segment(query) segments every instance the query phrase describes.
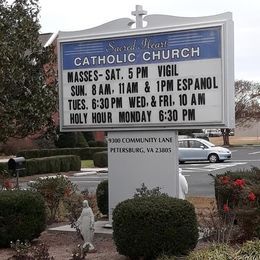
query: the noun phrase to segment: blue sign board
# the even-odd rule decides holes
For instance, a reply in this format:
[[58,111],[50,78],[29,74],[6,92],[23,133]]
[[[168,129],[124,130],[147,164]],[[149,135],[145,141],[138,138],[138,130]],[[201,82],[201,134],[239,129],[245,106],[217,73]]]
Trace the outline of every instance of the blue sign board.
[[159,63],[188,61],[197,60],[221,58],[221,26],[206,28],[194,29],[165,33],[160,33],[135,36],[131,36],[98,40],[85,40],[73,42],[61,42],[62,69],[65,70],[109,67]]

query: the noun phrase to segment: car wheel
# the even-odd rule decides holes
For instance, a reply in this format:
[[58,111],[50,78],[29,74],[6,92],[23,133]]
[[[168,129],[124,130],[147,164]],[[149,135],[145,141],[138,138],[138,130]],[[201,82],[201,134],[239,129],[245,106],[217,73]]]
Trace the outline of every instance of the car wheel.
[[211,163],[215,163],[219,161],[219,158],[217,154],[210,154],[208,158],[208,159],[210,162]]

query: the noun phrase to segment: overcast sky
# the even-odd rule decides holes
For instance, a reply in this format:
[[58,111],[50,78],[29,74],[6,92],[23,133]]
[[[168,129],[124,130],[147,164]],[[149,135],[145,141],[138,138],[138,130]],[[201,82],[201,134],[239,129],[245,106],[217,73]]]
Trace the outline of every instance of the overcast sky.
[[135,10],[135,5],[143,5],[143,8],[150,14],[163,14],[176,16],[191,17],[214,15],[225,12],[232,12],[233,16],[235,31],[235,79],[240,79],[260,82],[260,0],[254,0],[183,0],[179,1],[175,0],[69,0],[40,0],[41,11],[40,14],[40,22],[42,27],[41,32],[43,33],[52,32],[81,30],[94,27],[113,20],[124,17],[133,18],[131,11]]

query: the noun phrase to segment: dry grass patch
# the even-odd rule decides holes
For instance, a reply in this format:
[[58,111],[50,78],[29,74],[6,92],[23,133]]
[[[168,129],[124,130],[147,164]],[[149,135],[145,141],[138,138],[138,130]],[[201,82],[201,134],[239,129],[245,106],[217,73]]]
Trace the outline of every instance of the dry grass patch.
[[213,205],[211,205],[215,203],[215,198],[213,197],[187,197],[186,199],[191,203],[193,204],[196,209],[205,209],[209,208],[212,209]]
[[[230,136],[229,139],[231,147],[233,145],[255,145],[260,144],[260,138],[256,137],[244,137]],[[223,145],[223,138],[222,136],[220,137],[211,137],[209,141],[216,145]]]

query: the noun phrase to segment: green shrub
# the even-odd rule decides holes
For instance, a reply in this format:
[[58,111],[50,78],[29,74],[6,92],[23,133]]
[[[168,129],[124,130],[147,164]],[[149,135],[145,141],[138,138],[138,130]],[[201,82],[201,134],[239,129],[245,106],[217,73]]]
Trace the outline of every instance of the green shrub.
[[223,215],[217,208],[216,204],[212,201],[209,208],[208,206],[206,210],[199,210],[197,213],[199,221],[200,227],[200,231],[202,234],[201,240],[213,243],[218,243],[227,244],[236,241],[241,231],[238,226],[234,224],[236,220],[236,216],[233,211],[227,212]]
[[[219,209],[223,209],[223,205],[228,201],[230,209],[244,204],[241,200],[245,192],[249,191],[253,191],[255,194],[260,196],[260,169],[255,167],[249,170],[241,170],[234,172],[229,171],[223,174],[220,174],[215,177],[215,195],[218,205]],[[236,185],[236,180],[243,180],[245,184]]]
[[81,160],[79,156],[71,156],[70,159],[70,170],[77,171],[81,169]]
[[247,241],[243,244],[238,253],[239,255],[245,259],[250,259],[249,257],[251,257],[251,259],[257,259],[260,255],[260,240],[258,239],[251,241]]
[[107,167],[108,165],[108,155],[107,151],[102,151],[104,152],[98,152],[94,154],[93,159],[93,160],[95,167]]
[[75,155],[80,156],[81,160],[92,160],[95,153],[103,151],[105,151],[108,149],[105,147],[88,147],[84,148],[70,148],[50,149],[40,149],[42,150],[37,149],[22,151],[21,151],[16,154],[17,157],[23,157],[27,159],[37,158],[48,157],[63,155]]
[[7,162],[0,162],[0,173],[6,172],[8,168]]
[[75,228],[79,228],[76,222],[77,222],[78,219],[82,211],[82,204],[84,199],[84,195],[83,194],[73,193],[69,196],[65,197],[64,201],[63,199],[63,204],[67,212],[66,216],[69,220],[71,224],[73,224]]
[[87,147],[89,146],[88,143],[85,138],[83,134],[84,133],[78,132],[77,133],[77,138],[76,147]]
[[107,147],[107,143],[103,141],[99,141],[91,140],[92,141],[88,141],[89,148],[90,147]]
[[42,158],[30,159],[26,160],[26,167],[25,172],[27,176],[39,174],[50,173],[55,173],[73,171],[79,171],[81,168],[81,161],[79,156],[69,155],[65,155],[63,156],[57,156]]
[[10,176],[7,169],[8,169],[7,164],[8,163],[0,163],[0,190],[2,190],[2,189],[7,187],[5,187],[6,182]]
[[41,243],[37,245],[32,247],[31,244],[26,241],[27,242],[22,242],[19,240],[18,239],[15,243],[13,242],[10,243],[10,247],[15,251],[15,253],[12,258],[8,258],[8,260],[16,259],[17,260],[54,260],[54,258],[50,256],[48,250],[50,248],[43,243]]
[[237,259],[237,260],[239,259],[234,257],[236,253],[234,249],[226,244],[214,244],[210,246],[197,251],[192,252],[187,258],[187,260],[210,260],[208,259],[215,260],[233,260]]
[[88,144],[84,136],[81,132],[62,132],[64,133],[60,133],[57,141],[55,144],[57,147],[62,148],[66,148],[83,147],[87,147],[88,145]]
[[56,146],[60,148],[72,148],[76,147],[76,141],[77,143],[76,133],[74,132],[63,132],[59,134],[58,139],[55,143]]
[[225,214],[231,211],[236,215],[236,219],[238,224],[242,231],[240,237],[237,239],[244,240],[248,240],[254,237],[260,237],[260,213],[260,169],[256,168],[252,168],[251,170],[246,170],[235,172],[227,172],[224,174],[217,175],[215,178],[215,195],[217,203],[218,209],[225,218]]
[[107,215],[108,213],[108,180],[103,180],[105,181],[100,182],[97,187],[96,192],[96,194],[97,204],[100,211],[103,215]]
[[158,256],[157,260],[177,260],[178,258],[174,256],[169,256],[163,255],[159,257]]
[[196,216],[194,206],[190,203],[188,201],[166,196],[146,196],[144,197],[138,197],[121,202],[116,207],[113,212],[113,236],[118,252],[123,255],[128,256],[132,258],[143,257],[146,259],[153,259],[163,254],[168,255],[179,255],[186,254],[196,246],[198,238],[198,229]]
[[137,188],[136,191],[135,195],[134,193],[134,198],[137,197],[143,197],[160,196],[169,196],[165,193],[162,193],[160,187],[156,187],[151,189],[147,189],[149,188],[143,183],[141,184],[141,188]]
[[85,139],[89,144],[89,141],[94,141],[95,137],[94,139],[94,135],[93,132],[88,131],[84,132],[86,131],[82,132],[85,138]]
[[28,184],[31,190],[40,193],[43,198],[44,199],[47,210],[48,223],[53,223],[55,220],[57,216],[58,210],[61,202],[65,200],[68,197],[75,193],[77,189],[76,185],[75,185],[69,180],[67,178],[60,175],[55,176],[57,177],[50,177],[42,179],[39,179],[32,183]]
[[216,260],[247,260],[245,259],[254,260],[259,259],[260,249],[260,240],[255,240],[251,241],[247,241],[243,245],[237,248],[231,246],[227,244],[213,244],[208,247],[189,253],[191,254],[185,259],[190,260],[209,260],[207,259]]
[[45,230],[45,210],[44,201],[40,194],[29,191],[25,191],[18,190],[14,191],[0,191],[0,210],[1,214],[0,219],[0,247],[10,246],[10,241],[15,241],[18,239],[22,241],[29,240],[39,237],[40,233]]
[[68,160],[61,160],[60,169],[61,172],[66,172],[70,171],[70,161]]

